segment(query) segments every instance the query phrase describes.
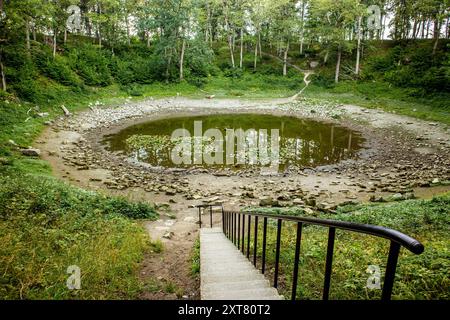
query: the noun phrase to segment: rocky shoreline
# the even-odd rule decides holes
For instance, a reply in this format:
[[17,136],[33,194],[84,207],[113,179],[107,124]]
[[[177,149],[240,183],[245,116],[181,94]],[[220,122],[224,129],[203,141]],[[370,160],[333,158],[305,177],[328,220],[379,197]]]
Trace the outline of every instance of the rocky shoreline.
[[[367,110],[358,107],[319,103],[311,100],[289,101],[258,101],[246,102],[238,100],[194,100],[177,98],[158,100],[151,99],[137,103],[128,102],[122,106],[104,107],[99,104],[80,114],[62,117],[51,124],[51,129],[43,139],[60,141],[43,145],[47,156],[77,171],[79,176],[88,176],[90,181],[111,190],[125,191],[129,189],[139,188],[148,193],[173,203],[175,197],[198,203],[219,202],[226,203],[235,209],[247,206],[300,206],[306,210],[317,209],[331,212],[339,205],[364,201],[395,201],[415,198],[415,189],[446,185],[450,179],[450,133],[441,125],[390,114],[377,110]],[[356,159],[350,159],[334,165],[288,171],[275,176],[261,176],[258,170],[230,171],[210,170],[203,168],[175,169],[153,168],[107,151],[101,142],[105,135],[114,133],[129,125],[165,117],[201,114],[257,113],[294,116],[334,123],[361,132],[367,143]],[[98,170],[107,171],[101,177],[95,176]],[[426,133],[416,128],[430,128]]]

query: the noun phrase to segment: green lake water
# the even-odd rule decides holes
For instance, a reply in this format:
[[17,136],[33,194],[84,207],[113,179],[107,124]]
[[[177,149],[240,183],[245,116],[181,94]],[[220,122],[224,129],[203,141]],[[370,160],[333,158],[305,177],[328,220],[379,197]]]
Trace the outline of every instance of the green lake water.
[[[268,161],[276,155],[279,162],[279,170],[283,171],[288,167],[313,167],[337,163],[342,160],[355,157],[365,141],[361,134],[343,127],[311,120],[300,119],[295,117],[249,114],[214,115],[171,118],[151,121],[131,126],[113,135],[105,136],[104,143],[108,150],[125,154],[136,161],[148,163],[153,166],[187,168],[185,167],[226,168],[237,170],[248,167],[267,166]],[[191,158],[190,162],[186,161],[182,164],[173,163],[173,148],[182,141],[189,144],[184,145],[184,152],[189,145],[189,152],[184,159]],[[233,140],[233,147],[226,141],[231,129],[237,130],[241,129],[249,134],[244,140],[246,149],[238,149],[238,139]],[[216,135],[215,138],[200,138],[209,129],[218,129],[222,137]],[[210,154],[215,159],[214,163],[205,163],[203,156],[198,157],[199,150]],[[176,140],[171,139],[172,133],[178,129],[185,129],[183,138]],[[250,162],[249,152],[256,148],[257,161]],[[197,136],[193,126],[197,121],[197,130],[201,122],[201,134]],[[277,152],[271,152],[274,140],[278,142]],[[243,156],[239,164],[239,150]],[[234,162],[229,160],[235,155]],[[267,153],[260,151],[267,149]],[[217,161],[221,157],[223,162]]]

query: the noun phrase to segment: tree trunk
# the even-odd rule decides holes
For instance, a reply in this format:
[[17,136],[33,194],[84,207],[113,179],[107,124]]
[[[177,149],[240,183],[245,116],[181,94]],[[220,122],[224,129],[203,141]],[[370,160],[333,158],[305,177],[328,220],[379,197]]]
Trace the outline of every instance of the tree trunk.
[[25,27],[26,35],[26,47],[29,54],[31,49],[30,38],[30,23],[28,18],[27,18]]
[[232,68],[235,68],[235,62],[233,48],[232,37],[230,34],[228,38],[230,54],[232,66]]
[[258,53],[258,42],[256,39],[255,44],[254,59],[254,71],[258,70],[257,69],[257,65]]
[[260,58],[262,58],[262,45],[261,38],[261,34],[259,31],[258,36],[258,46]]
[[338,52],[336,67],[335,78],[335,82],[338,83],[339,81],[340,68],[342,52],[341,48],[339,45]]
[[412,37],[415,41],[416,37],[417,29],[418,25],[417,23],[418,19],[416,18],[414,19],[413,32]]
[[127,43],[129,47],[131,44],[130,30],[129,21],[128,13],[126,13],[125,16],[125,20],[127,36]]
[[2,86],[2,90],[5,92],[7,92],[6,78],[5,75],[4,67],[2,59],[2,55],[0,53],[0,71],[1,77],[2,83],[1,81]]
[[303,52],[304,34],[304,17],[305,5],[305,1],[302,1],[301,18],[301,25],[300,42],[300,53],[302,56]]
[[53,58],[57,57],[56,56],[57,42],[57,32],[56,27],[53,32],[54,33],[53,38]]
[[449,22],[450,18],[447,18],[446,21],[446,39],[450,38],[449,37],[449,30],[450,32],[449,27]]
[[166,83],[169,83],[170,69],[172,57],[172,55],[170,55],[168,61],[165,74],[166,79]]
[[150,48],[150,42],[151,44],[150,39],[151,41],[150,36],[150,32],[148,31],[146,32],[147,38],[147,48]]
[[329,51],[327,48],[324,58],[324,64],[326,64],[328,60],[329,55]]
[[356,61],[355,74],[358,75],[359,75],[360,69],[360,58],[361,40],[361,31],[362,17],[361,15],[358,19],[358,23],[357,38],[357,52]]
[[284,52],[284,58],[283,62],[284,60],[283,69],[283,76],[287,76],[287,62],[289,47],[289,41],[288,39],[286,46],[286,48]]
[[68,43],[67,42],[67,35],[68,37],[67,29],[65,29],[64,32],[64,44]]
[[243,28],[241,28],[240,33],[240,69],[244,68],[243,67],[243,54],[244,50],[243,45],[244,45],[243,36]]
[[36,28],[35,24],[33,24],[32,32],[33,40],[34,41],[36,42],[37,41]]
[[425,18],[422,22],[421,38],[422,39],[426,38],[425,37],[425,24],[426,22]]
[[235,64],[233,46],[233,38],[230,32],[230,27],[228,21],[228,17],[226,13],[225,14],[225,22],[226,30],[228,34],[228,43],[230,54],[232,66],[232,68],[235,68]]
[[434,41],[433,50],[432,54],[435,55],[438,45],[440,33],[440,29],[441,25],[440,24],[439,18],[436,18],[435,22],[434,31]]
[[[102,48],[102,40],[101,27],[99,22],[97,25],[97,34],[99,47]],[[102,14],[102,10],[100,4],[98,4],[98,14],[100,15]]]
[[183,81],[184,79],[184,69],[183,71],[184,65],[184,58],[185,52],[186,42],[185,38],[183,38],[181,51],[180,62],[180,67],[179,71],[180,75],[180,81]]

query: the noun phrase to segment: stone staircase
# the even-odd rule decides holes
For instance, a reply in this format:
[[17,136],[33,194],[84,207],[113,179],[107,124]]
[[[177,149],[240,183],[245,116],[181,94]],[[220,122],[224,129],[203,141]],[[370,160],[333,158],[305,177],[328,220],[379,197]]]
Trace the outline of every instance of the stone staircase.
[[200,230],[200,249],[201,269],[200,273],[201,281],[201,300],[280,300],[284,298],[279,295],[276,289],[272,287],[269,282],[244,256],[226,237],[220,228],[204,228]]

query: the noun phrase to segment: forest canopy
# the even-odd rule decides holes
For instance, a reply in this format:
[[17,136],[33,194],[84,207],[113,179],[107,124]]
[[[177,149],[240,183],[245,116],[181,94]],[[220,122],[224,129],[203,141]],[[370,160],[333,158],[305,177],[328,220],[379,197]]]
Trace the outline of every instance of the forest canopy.
[[[2,89],[11,91],[23,98],[33,100],[35,81],[40,74],[80,91],[85,86],[106,86],[114,82],[124,86],[156,82],[186,81],[198,87],[204,86],[209,76],[241,77],[246,70],[256,74],[272,74],[289,77],[292,64],[297,64],[305,70],[319,64],[319,71],[315,76],[316,83],[329,86],[342,80],[367,80],[380,79],[398,87],[408,88],[414,96],[447,92],[449,88],[448,22],[449,4],[447,0],[421,0],[415,1],[393,0],[276,0],[65,0],[59,1],[19,0],[0,0],[1,17],[0,24]],[[279,65],[267,63],[271,58]]]

